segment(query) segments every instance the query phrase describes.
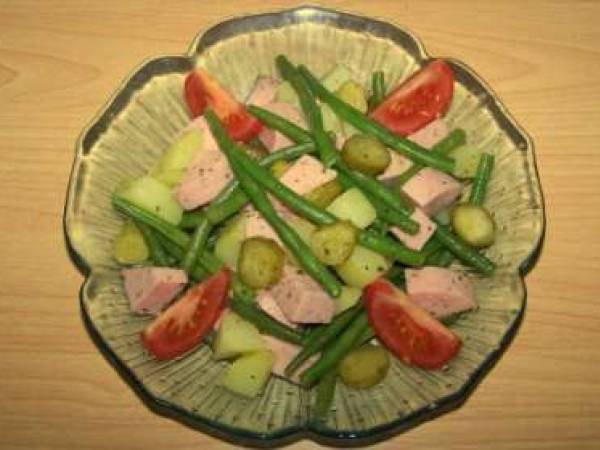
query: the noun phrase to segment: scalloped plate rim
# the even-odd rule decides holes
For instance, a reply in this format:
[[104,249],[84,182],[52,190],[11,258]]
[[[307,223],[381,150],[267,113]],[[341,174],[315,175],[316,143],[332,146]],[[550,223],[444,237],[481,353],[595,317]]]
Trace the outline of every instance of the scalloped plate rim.
[[[203,51],[223,38],[210,42],[210,37],[224,27],[235,27],[236,22],[266,19],[272,17],[288,16],[296,19],[299,14],[303,16],[295,23],[310,22],[314,15],[341,16],[355,20],[374,22],[392,33],[405,33],[416,47],[418,54],[413,55],[420,64],[430,58],[421,41],[405,27],[376,18],[365,17],[355,14],[312,6],[295,8],[257,14],[232,17],[207,28],[205,32],[199,32],[193,40],[186,54],[174,55],[161,55],[146,59],[131,71],[81,133],[77,141],[75,158],[70,175],[63,215],[63,230],[69,255],[75,265],[85,277],[79,293],[82,316],[86,329],[104,356],[151,411],[232,443],[268,447],[291,443],[301,439],[311,439],[322,444],[340,446],[359,446],[374,443],[390,437],[457,408],[463,404],[511,343],[524,317],[527,301],[527,292],[524,277],[533,267],[543,247],[546,225],[545,204],[538,171],[533,141],[526,131],[519,125],[489,85],[466,64],[453,58],[447,58],[460,67],[489,95],[487,99],[493,102],[501,114],[525,142],[528,166],[540,199],[541,228],[532,250],[518,267],[519,280],[523,289],[523,300],[521,308],[503,337],[497,349],[490,353],[459,390],[435,402],[435,407],[425,406],[409,415],[380,426],[356,432],[347,431],[335,432],[328,428],[321,428],[309,421],[303,426],[285,428],[271,433],[253,433],[194,415],[174,404],[156,397],[146,390],[145,386],[115,354],[98,331],[90,317],[84,300],[86,287],[93,278],[93,270],[83,254],[74,244],[70,224],[73,213],[73,204],[82,161],[85,156],[84,142],[92,130],[109,111],[124,90],[145,67],[164,59],[186,59],[191,63],[199,50]],[[243,33],[232,33],[228,38]]]

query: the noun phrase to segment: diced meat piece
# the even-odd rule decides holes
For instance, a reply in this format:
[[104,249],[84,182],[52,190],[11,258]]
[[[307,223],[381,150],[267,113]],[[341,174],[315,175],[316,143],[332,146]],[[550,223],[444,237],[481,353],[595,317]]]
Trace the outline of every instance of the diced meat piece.
[[246,226],[245,228],[246,238],[255,237],[264,237],[270,239],[272,239],[280,244],[282,244],[276,232],[257,210],[256,210],[251,206],[247,206],[243,212],[246,217]]
[[308,193],[320,185],[332,180],[337,176],[336,171],[330,169],[326,169],[319,160],[309,155],[304,155],[295,162],[283,175],[279,180],[289,188],[298,194],[303,195]]
[[333,299],[327,294],[321,286],[308,275],[301,270],[290,266],[286,266],[282,279],[274,286],[270,290],[270,292],[277,303],[288,320],[295,323],[326,323],[330,322],[334,314],[335,306]]
[[[285,118],[303,128],[306,128],[306,123],[300,111],[295,107],[286,103],[270,103],[264,107],[274,113]],[[272,152],[291,145],[294,144],[287,137],[280,133],[268,128],[264,128],[261,132],[259,136],[260,139],[267,148]]]
[[274,101],[277,89],[280,84],[280,81],[274,78],[267,76],[259,76],[256,81],[246,101],[247,104],[263,107],[273,102]]
[[[275,362],[272,368],[272,373],[279,376],[287,378],[283,372],[288,365],[301,350],[301,347],[291,344],[268,335],[262,335],[263,339],[268,347],[275,355]],[[314,363],[319,356],[315,355],[307,360],[294,374],[291,378],[291,381],[298,383],[300,374]]]
[[256,299],[257,303],[262,310],[270,316],[276,320],[292,328],[296,328],[296,324],[294,324],[288,320],[275,300],[270,292],[263,290],[258,294]]
[[442,172],[432,168],[426,167],[421,170],[403,185],[402,191],[414,204],[422,209],[431,216],[435,215],[457,200],[461,193],[462,185],[452,177]]
[[187,283],[188,280],[185,271],[177,269],[158,267],[142,267],[140,268],[128,268],[122,270],[125,291],[130,303],[132,311],[139,313],[144,313],[157,314],[180,293]]
[[409,269],[405,270],[408,297],[410,301],[426,310],[435,317],[442,318],[471,309],[476,306],[471,281],[463,274],[446,268],[436,267],[425,267],[421,269]]
[[203,149],[197,153],[191,163],[179,186],[176,188],[175,193],[177,199],[184,209],[190,210],[206,204],[213,200],[232,178],[233,176],[227,160],[220,150],[210,131],[204,118],[200,117],[193,122],[193,126],[199,127],[203,132]]
[[412,166],[412,162],[407,158],[394,151],[390,151],[391,161],[389,165],[386,169],[378,178],[382,181],[386,183],[393,183],[395,179]]
[[441,119],[438,119],[431,122],[426,126],[406,138],[418,144],[427,149],[430,149],[448,135],[449,131],[445,122]]
[[437,226],[420,208],[416,208],[410,217],[420,225],[419,231],[414,236],[406,233],[397,227],[392,227],[391,232],[410,249],[417,251],[421,250],[434,233]]

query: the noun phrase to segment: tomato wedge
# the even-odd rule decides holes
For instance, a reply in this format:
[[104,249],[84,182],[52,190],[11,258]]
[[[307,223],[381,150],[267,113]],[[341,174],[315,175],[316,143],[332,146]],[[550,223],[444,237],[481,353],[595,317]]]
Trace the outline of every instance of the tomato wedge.
[[168,360],[179,356],[195,348],[213,328],[215,323],[228,303],[228,293],[231,277],[231,273],[228,269],[224,269],[203,282],[189,289],[184,296],[158,316],[141,334],[142,344],[156,358],[160,360]]
[[364,294],[364,300],[368,315],[369,321],[376,334],[390,351],[397,357],[406,363],[427,369],[440,369],[460,351],[461,343],[459,338],[426,311],[410,302],[404,293],[387,280],[380,278],[365,287]]
[[417,72],[391,92],[378,107],[371,112],[370,117],[394,132],[402,136],[406,136],[422,128],[432,121],[443,116],[449,108],[452,100],[454,87],[454,78],[452,70],[448,63],[442,60],[434,60]]
[[246,111],[245,107],[240,103],[213,78],[209,73],[202,69],[196,69],[188,74],[184,87],[184,96],[189,109],[193,117],[201,116],[207,107],[212,108],[221,121],[223,121],[230,135],[234,140],[246,142],[257,136],[262,128],[262,123]]

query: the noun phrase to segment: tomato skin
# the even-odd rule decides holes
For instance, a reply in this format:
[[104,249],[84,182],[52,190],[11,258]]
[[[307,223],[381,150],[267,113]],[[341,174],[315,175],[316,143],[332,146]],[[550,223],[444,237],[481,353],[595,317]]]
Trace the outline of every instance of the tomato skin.
[[363,296],[370,323],[378,337],[389,350],[397,357],[406,363],[426,369],[440,369],[449,362],[460,350],[462,343],[458,337],[423,309],[410,303],[404,292],[396,288],[392,283],[380,277],[365,288]]
[[262,129],[262,123],[248,112],[242,104],[235,100],[231,94],[220,86],[218,82],[203,69],[196,69],[188,74],[184,84],[184,96],[191,114],[194,118],[202,115],[206,108],[211,108],[224,124],[233,140],[246,142],[257,136]]
[[228,269],[224,269],[203,282],[189,289],[184,296],[159,315],[141,334],[142,345],[158,360],[169,360],[177,357],[195,348],[213,328],[215,323],[228,303],[228,294],[231,277],[231,273]]
[[450,65],[443,60],[438,59],[431,62],[393,90],[383,101],[380,105],[371,112],[370,117],[397,134],[406,136],[422,128],[432,121],[441,117],[447,112],[452,101],[454,86],[454,77]]

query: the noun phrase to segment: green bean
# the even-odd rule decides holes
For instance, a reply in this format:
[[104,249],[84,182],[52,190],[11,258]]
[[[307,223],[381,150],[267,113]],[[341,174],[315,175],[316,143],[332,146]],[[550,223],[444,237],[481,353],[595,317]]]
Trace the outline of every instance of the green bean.
[[273,228],[281,240],[292,253],[299,263],[311,277],[321,284],[328,293],[334,297],[339,296],[341,289],[340,281],[316,258],[308,246],[292,228],[277,214],[270,201],[264,192],[252,177],[244,171],[239,161],[244,154],[240,152],[225,130],[218,118],[212,111],[206,111],[205,117],[214,136],[221,149],[226,155],[233,171],[246,193],[256,208]]
[[153,263],[158,266],[165,267],[169,266],[168,257],[159,240],[154,230],[145,224],[140,222],[136,222],[136,226],[139,228],[150,251],[150,253]]
[[303,372],[300,378],[302,385],[309,386],[316,382],[329,372],[335,369],[348,352],[354,348],[360,338],[364,335],[365,331],[369,326],[367,314],[359,314],[346,329],[331,345],[325,348],[318,361],[312,366]]
[[248,105],[247,110],[269,128],[276,130],[287,137],[295,143],[312,143],[313,139],[312,136],[299,126],[266,109],[253,105]]
[[[183,258],[184,251],[161,234],[156,233],[158,239],[163,247],[174,260],[179,261]],[[209,276],[209,272],[201,265],[198,262],[195,267],[191,271],[189,274],[190,279],[198,282],[204,280]]]
[[[115,194],[112,199],[113,206],[118,210],[132,218],[137,222],[148,225],[162,236],[161,242],[166,251],[179,259],[183,258],[184,251],[190,244],[191,238],[187,233],[150,212],[141,208],[122,198]],[[198,263],[210,273],[214,273],[222,267],[222,263],[211,252],[205,251],[198,257]]]
[[489,259],[472,248],[448,230],[445,226],[439,224],[434,235],[443,245],[459,259],[483,273],[487,275],[491,274],[495,268],[495,264]]
[[370,108],[374,109],[384,100],[386,92],[385,86],[384,75],[383,71],[377,71],[372,74],[372,94],[369,103]]
[[[248,198],[240,187],[238,180],[232,180],[221,192],[212,203],[202,210],[193,211],[184,213],[181,221],[179,227],[183,229],[192,229],[197,227],[205,214],[207,216],[212,225],[217,225],[236,213],[248,203]],[[272,153],[258,160],[258,164],[264,167],[268,167],[275,162],[281,160],[288,161],[296,159],[302,155],[314,152],[314,144],[312,142],[308,143],[290,146]]]
[[360,304],[345,311],[337,316],[328,324],[321,327],[313,333],[305,340],[303,348],[289,364],[285,369],[285,374],[289,377],[309,358],[320,351],[329,343],[338,336],[341,331],[347,326],[362,309]]
[[488,183],[490,179],[494,163],[494,155],[487,153],[483,153],[480,159],[479,163],[473,184],[470,197],[470,203],[476,205],[480,206],[483,204],[485,197]]
[[321,379],[317,386],[316,395],[316,399],[314,409],[314,414],[317,420],[323,420],[327,417],[329,410],[334,398],[337,379],[337,370],[331,370]]
[[[466,134],[464,130],[460,128],[456,128],[451,132],[441,141],[434,146],[430,151],[431,152],[442,154],[446,154],[458,147],[465,144],[466,140]],[[399,187],[403,186],[407,181],[416,175],[419,171],[425,167],[421,164],[415,163],[399,176],[396,181],[396,186]]]
[[189,274],[191,270],[195,266],[199,255],[203,250],[210,232],[212,228],[208,218],[204,217],[204,219],[199,223],[194,232],[188,246],[180,263],[181,268]]
[[[342,163],[338,161],[337,167],[340,173],[346,176],[360,189],[368,194],[372,198],[379,200],[379,203],[386,206],[404,216],[410,221],[409,217],[413,212],[414,208],[407,204],[405,200],[396,192],[388,187],[380,181],[356,171],[352,170]],[[418,223],[414,232],[418,231]]]
[[290,343],[297,345],[303,345],[303,335],[297,331],[272,318],[272,317],[265,313],[253,304],[234,295],[230,304],[232,309],[242,317],[255,325],[261,332],[278,338]]
[[333,142],[325,131],[323,125],[323,118],[320,108],[317,104],[312,92],[309,87],[306,80],[300,75],[295,67],[289,62],[285,56],[279,55],[276,59],[276,64],[283,78],[289,82],[296,92],[310,128],[312,132],[314,141],[321,160],[326,167],[331,167],[339,157],[338,153],[335,149]]
[[371,135],[382,141],[385,145],[409,158],[415,162],[430,166],[447,173],[452,173],[454,162],[451,158],[428,151],[421,146],[397,135],[358,110],[337,97],[323,86],[319,80],[314,77],[307,68],[303,66],[299,66],[298,70],[308,83],[309,87],[320,100],[329,105],[336,114],[363,133]]
[[376,335],[373,329],[369,326],[364,330],[364,331],[358,338],[356,343],[355,348],[359,347],[368,342],[376,336]]
[[452,263],[454,259],[454,255],[446,248],[442,248],[429,256],[426,261],[426,265],[430,266],[447,267]]
[[391,258],[401,263],[411,266],[420,266],[424,264],[426,256],[425,253],[410,249],[396,239],[386,236],[382,236],[371,230],[363,230],[359,235],[358,243],[363,246],[386,257]]

